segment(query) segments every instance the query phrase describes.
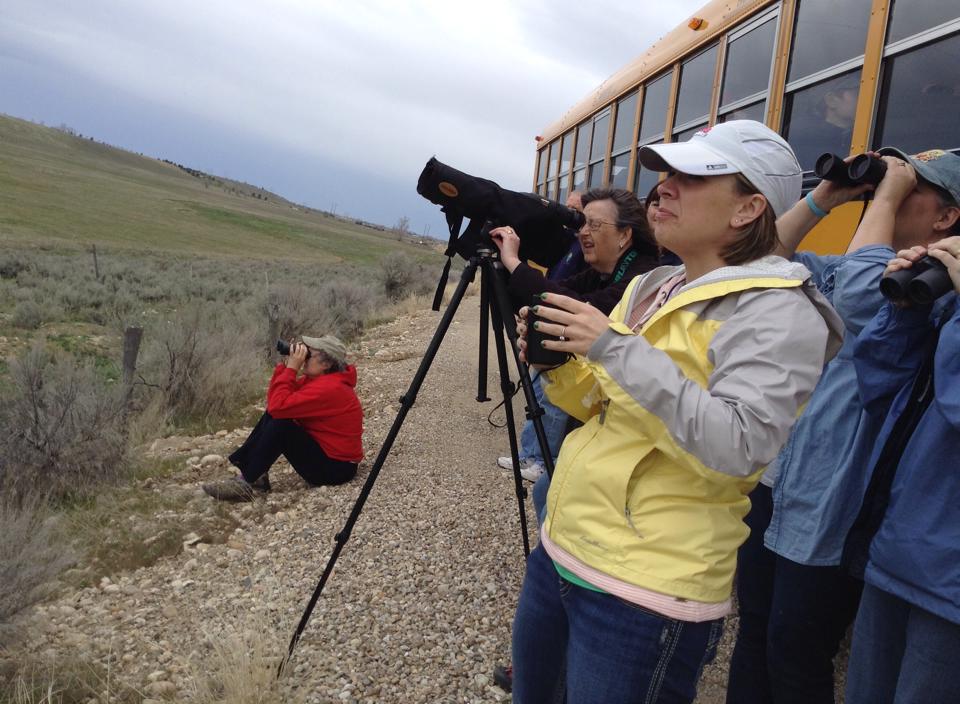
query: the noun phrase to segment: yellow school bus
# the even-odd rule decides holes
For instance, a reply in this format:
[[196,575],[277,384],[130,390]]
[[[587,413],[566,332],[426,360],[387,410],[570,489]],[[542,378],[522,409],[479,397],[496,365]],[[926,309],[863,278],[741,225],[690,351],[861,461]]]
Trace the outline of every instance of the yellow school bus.
[[[960,149],[960,1],[950,0],[713,0],[596,88],[539,135],[533,188],[543,196],[563,202],[568,192],[604,185],[632,189],[643,199],[660,176],[640,167],[636,158],[637,148],[648,144],[686,140],[701,127],[733,119],[756,119],[781,133],[793,147],[805,172],[805,191],[817,182],[812,170],[818,154],[829,151],[845,156],[889,145],[914,153],[931,148]],[[806,239],[803,246],[824,253],[844,252],[862,209],[858,202],[834,210]]]

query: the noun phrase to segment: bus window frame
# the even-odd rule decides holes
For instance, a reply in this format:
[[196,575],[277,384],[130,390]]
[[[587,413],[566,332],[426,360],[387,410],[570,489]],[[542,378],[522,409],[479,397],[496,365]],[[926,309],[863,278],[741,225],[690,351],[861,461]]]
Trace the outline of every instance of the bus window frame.
[[[717,105],[715,111],[716,117],[712,124],[720,122],[720,117],[763,100],[764,115],[768,114],[770,99],[775,83],[775,67],[778,49],[778,40],[780,36],[783,15],[781,11],[782,1],[730,31],[725,35],[726,39],[723,50],[722,67],[723,72],[718,89]],[[774,22],[773,31],[774,35],[773,48],[769,61],[768,81],[766,89],[729,103],[721,104],[723,82],[726,78],[727,58],[731,43],[756,30],[770,21]]]
[[679,60],[675,64],[678,68],[673,78],[676,85],[671,118],[671,122],[675,121],[677,108],[679,104],[683,80],[683,70],[685,65],[711,51],[717,52],[713,66],[714,76],[711,86],[711,92],[708,100],[706,112],[681,124],[672,124],[671,133],[683,131],[704,122],[709,123],[712,114],[717,92],[717,84],[716,77],[718,64],[725,56],[726,47],[722,46],[723,42],[722,36],[704,46],[700,47],[693,53]]
[[[615,102],[605,106],[592,115],[589,119],[591,125],[590,132],[590,143],[588,150],[587,162],[585,166],[586,172],[586,187],[590,189],[604,186],[607,181],[606,170],[607,172],[611,141],[614,128],[613,121],[615,109]],[[592,159],[593,144],[596,122],[603,117],[608,117],[606,143],[598,159]],[[600,174],[600,183],[596,185],[591,185],[590,178],[592,171],[599,164]]]

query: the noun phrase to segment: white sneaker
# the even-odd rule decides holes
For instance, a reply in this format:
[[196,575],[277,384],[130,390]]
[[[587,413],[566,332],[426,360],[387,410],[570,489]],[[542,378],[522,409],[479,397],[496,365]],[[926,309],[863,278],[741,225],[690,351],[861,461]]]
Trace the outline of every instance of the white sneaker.
[[[512,471],[513,467],[511,456],[502,456],[497,459],[497,464],[500,468]],[[525,468],[538,463],[528,458],[520,458],[520,467],[522,471]]]
[[522,478],[531,482],[535,482],[546,473],[546,469],[541,463],[533,461],[528,464],[528,465],[521,467],[520,473]]

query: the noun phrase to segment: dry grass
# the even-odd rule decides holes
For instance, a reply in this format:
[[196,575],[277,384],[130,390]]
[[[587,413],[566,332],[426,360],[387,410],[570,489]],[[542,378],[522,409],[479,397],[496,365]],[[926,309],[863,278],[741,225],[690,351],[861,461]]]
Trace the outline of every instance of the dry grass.
[[15,614],[50,594],[59,575],[73,560],[72,550],[67,541],[62,522],[55,518],[43,496],[28,494],[17,497],[8,494],[0,496],[0,551],[0,602],[0,645],[12,640],[16,635],[9,622]]
[[191,661],[192,679],[192,700],[204,704],[294,704],[305,701],[305,692],[290,693],[282,678],[277,680],[277,671],[283,654],[288,649],[284,637],[293,630],[292,624],[273,622],[262,611],[248,613],[244,622],[238,625],[223,625],[219,631],[205,634],[207,655],[201,663]]

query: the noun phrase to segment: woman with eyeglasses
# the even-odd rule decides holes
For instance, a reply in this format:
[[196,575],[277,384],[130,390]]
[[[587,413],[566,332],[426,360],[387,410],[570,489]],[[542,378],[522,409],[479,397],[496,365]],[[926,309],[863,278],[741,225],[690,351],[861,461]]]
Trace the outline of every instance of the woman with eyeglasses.
[[644,208],[632,192],[621,189],[597,188],[588,191],[581,197],[585,222],[577,234],[588,269],[562,281],[550,281],[536,269],[519,259],[520,239],[511,226],[491,229],[490,235],[499,250],[502,263],[510,273],[509,290],[517,308],[529,304],[534,296],[546,292],[562,294],[591,304],[605,312],[612,311],[631,279],[658,266],[657,249],[646,220]]
[[568,704],[694,701],[701,670],[714,656],[725,616],[730,612],[737,549],[746,537],[747,496],[786,439],[796,416],[840,342],[840,320],[811,283],[807,269],[772,255],[777,243],[775,219],[799,199],[802,172],[790,147],[775,133],[754,121],[731,121],[697,133],[690,141],[642,148],[638,156],[644,167],[670,174],[660,185],[654,232],[658,243],[681,258],[682,265],[660,267],[633,281],[609,316],[586,303],[550,293],[537,308],[539,330],[560,340],[543,342],[544,347],[571,353],[576,357],[549,373],[549,399],[585,423],[564,440],[549,492],[540,543],[530,555],[513,627],[514,701],[520,704],[548,703],[565,694]]

